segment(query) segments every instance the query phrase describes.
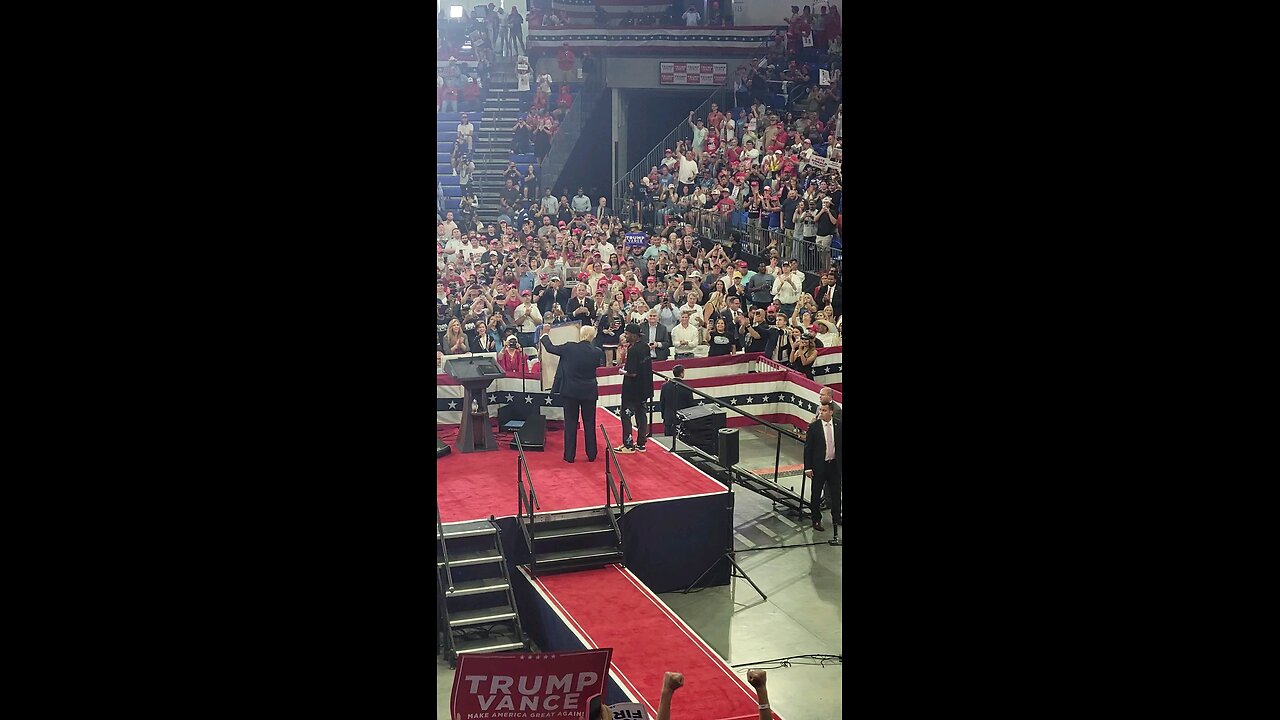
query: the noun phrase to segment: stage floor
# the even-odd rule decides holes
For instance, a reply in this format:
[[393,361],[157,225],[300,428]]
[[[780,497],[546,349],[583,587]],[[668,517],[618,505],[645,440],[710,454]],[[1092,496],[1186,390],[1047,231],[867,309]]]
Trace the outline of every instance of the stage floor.
[[[450,454],[437,460],[437,499],[442,521],[446,523],[516,515],[518,511],[517,474],[518,451],[508,448],[509,434],[499,434],[499,450],[479,453],[459,453],[455,447]],[[563,425],[558,421],[548,421],[545,451],[525,453],[542,513],[603,507],[606,497],[604,440],[595,427],[600,452],[595,462],[586,461],[582,427],[578,432],[576,461],[571,464],[563,461]],[[650,442],[646,453],[618,455],[618,461],[633,496],[627,504],[726,492],[726,487],[654,442]],[[622,443],[621,419],[611,412],[601,408],[597,410],[597,424],[603,424],[615,446]],[[451,446],[456,442],[457,426],[437,426],[437,436]]]

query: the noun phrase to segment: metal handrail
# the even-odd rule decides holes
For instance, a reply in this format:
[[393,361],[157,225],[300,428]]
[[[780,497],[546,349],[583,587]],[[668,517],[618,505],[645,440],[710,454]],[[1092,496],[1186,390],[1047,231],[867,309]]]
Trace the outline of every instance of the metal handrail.
[[[532,479],[528,469],[528,465],[518,431],[514,431],[514,436],[518,453],[517,467],[518,495],[518,523],[522,529],[531,558],[531,569],[536,572],[536,557],[533,553],[533,541],[528,528],[534,521],[534,508],[540,509]],[[528,508],[528,525],[522,522],[525,518],[524,510],[527,502]],[[525,485],[526,477],[528,481],[527,500]]]
[[680,379],[665,375],[657,371],[652,371],[654,375],[688,389],[693,393],[718,405],[734,411],[776,431],[798,440],[803,440],[799,435],[769,421],[764,420],[752,414],[745,411],[738,406],[732,406],[689,385]]
[[[625,501],[623,494],[628,498],[633,500],[610,440],[604,425],[599,424],[606,446],[605,476],[606,480],[606,504],[605,509],[618,541],[619,545],[623,544],[620,529],[612,512],[614,496],[618,499],[620,514],[625,514]],[[612,464],[618,473],[621,491],[614,484],[610,468]]]
[[[781,442],[783,434],[797,441],[803,442],[805,438],[769,421],[764,420],[743,410],[737,406],[732,406],[721,400],[702,392],[679,379],[665,375],[657,371],[651,371],[656,375],[687,389],[693,393],[710,401],[716,405],[731,410],[773,430],[777,433],[777,439],[775,455],[775,468],[773,481],[776,485],[779,481],[780,473],[779,469],[780,463]],[[805,476],[801,474],[801,497],[803,498],[806,481]]]
[[455,586],[451,572],[450,562],[447,549],[447,543],[444,537],[443,528],[439,508],[437,508],[437,529],[439,539],[444,556],[444,565],[448,581],[447,592],[447,596],[452,594]]

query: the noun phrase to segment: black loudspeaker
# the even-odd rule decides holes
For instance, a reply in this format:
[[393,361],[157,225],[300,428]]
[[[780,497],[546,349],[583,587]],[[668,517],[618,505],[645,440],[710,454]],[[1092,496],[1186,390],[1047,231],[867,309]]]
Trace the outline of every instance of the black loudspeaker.
[[[546,417],[540,414],[535,414],[527,417],[524,425],[516,431],[520,435],[521,446],[526,452],[533,451],[545,451]],[[514,438],[509,446],[512,450],[517,448]]]
[[497,416],[498,426],[500,430],[506,430],[505,425],[512,420],[520,420],[528,422],[532,416],[538,415],[538,408],[533,405],[525,403],[521,398],[517,398],[517,402],[504,404],[499,408]]
[[718,455],[720,465],[726,468],[731,468],[739,463],[739,431],[735,428],[727,428],[718,430]]

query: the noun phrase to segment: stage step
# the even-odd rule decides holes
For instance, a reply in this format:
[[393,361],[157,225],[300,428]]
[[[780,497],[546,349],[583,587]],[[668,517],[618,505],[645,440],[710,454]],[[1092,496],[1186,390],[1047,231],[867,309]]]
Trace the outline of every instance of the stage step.
[[[485,549],[466,551],[450,550],[449,557],[449,562],[452,567],[459,567],[473,565],[477,565],[502,561],[502,554],[491,548],[483,548]],[[437,556],[437,567],[444,567],[444,558],[442,553],[438,551]]]
[[449,623],[451,627],[459,627],[508,621],[517,617],[515,610],[505,603],[495,607],[453,612],[449,616]]
[[579,519],[559,520],[544,522],[535,522],[533,529],[534,542],[556,539],[613,532],[613,527],[607,518],[600,515]]
[[537,565],[537,575],[560,573],[599,568],[611,564],[623,564],[625,555],[614,547],[602,547],[564,551],[556,553],[539,554]]
[[[507,574],[507,567],[498,527],[492,520],[460,523],[444,529],[437,510],[437,629],[446,660],[454,667],[458,653],[497,652],[529,648],[529,641],[523,630],[513,589]],[[508,628],[510,632],[496,633],[489,627],[483,638],[474,638],[475,626],[491,626],[495,624]],[[504,599],[467,596],[495,595],[503,592]]]
[[[458,523],[445,526],[444,531],[444,538],[448,539],[488,535],[492,535],[497,532],[495,528],[486,521],[473,521],[475,522]],[[439,540],[439,532],[437,538]]]
[[536,553],[536,570],[539,575],[544,574],[559,573],[598,568],[610,564],[624,562],[624,556],[620,548],[616,544],[612,545],[580,548],[550,552]]
[[492,592],[504,591],[509,589],[509,583],[503,578],[486,578],[479,580],[457,582],[454,587],[454,591],[448,596],[455,597]]
[[485,638],[476,639],[458,640],[453,648],[456,654],[473,653],[486,653],[525,649],[525,643],[518,634],[506,633],[497,633]]

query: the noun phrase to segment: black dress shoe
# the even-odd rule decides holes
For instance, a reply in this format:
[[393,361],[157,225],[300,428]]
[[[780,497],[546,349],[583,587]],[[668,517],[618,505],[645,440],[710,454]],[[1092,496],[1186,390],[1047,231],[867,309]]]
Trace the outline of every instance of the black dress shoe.
[[819,532],[825,532],[825,529],[821,523],[813,523],[812,528]]
[[596,460],[596,456],[591,456],[587,458],[588,460],[588,462],[593,462]]
[[565,459],[565,462],[569,463],[573,463],[576,461],[573,459]]

